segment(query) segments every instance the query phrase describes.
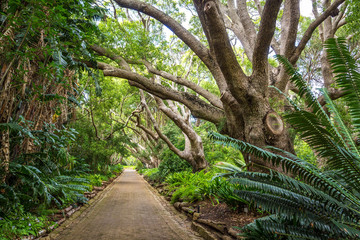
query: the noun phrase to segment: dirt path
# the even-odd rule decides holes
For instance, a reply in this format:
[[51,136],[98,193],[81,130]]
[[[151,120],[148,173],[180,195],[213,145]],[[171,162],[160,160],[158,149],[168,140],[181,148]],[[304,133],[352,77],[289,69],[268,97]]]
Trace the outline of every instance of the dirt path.
[[169,208],[166,203],[150,189],[149,185],[133,170],[126,169],[123,173],[115,182],[106,189],[101,199],[92,206],[85,210],[80,216],[61,227],[57,232],[49,237],[53,240],[55,235],[57,240],[85,240],[89,239],[96,240],[100,239],[113,240],[148,240],[153,240],[162,239],[175,240],[202,239],[192,234],[188,224]]

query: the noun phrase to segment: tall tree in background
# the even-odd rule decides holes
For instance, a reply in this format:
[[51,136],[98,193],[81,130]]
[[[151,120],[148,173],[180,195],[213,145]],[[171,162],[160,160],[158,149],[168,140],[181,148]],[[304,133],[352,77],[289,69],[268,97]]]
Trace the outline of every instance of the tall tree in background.
[[[34,134],[40,134],[42,129],[51,135],[52,133],[49,126],[53,124],[55,128],[61,129],[64,124],[74,117],[74,104],[76,103],[77,87],[76,71],[79,66],[71,57],[77,53],[88,54],[84,40],[86,33],[95,33],[97,28],[92,20],[95,18],[99,19],[100,8],[93,6],[93,1],[64,1],[60,4],[56,0],[44,1],[27,0],[22,2],[11,0],[1,2],[0,29],[0,171],[0,182],[4,183],[8,175],[10,161],[28,155],[40,152],[44,149],[35,140]],[[25,157],[26,164],[31,164],[32,160]]]
[[[169,5],[162,2],[150,3],[134,0],[114,0],[120,7],[137,11],[142,17],[142,22],[151,22],[150,18],[146,19],[142,14],[152,17],[168,28],[184,43],[190,48],[192,52],[206,67],[215,81],[218,88],[219,95],[201,87],[192,81],[188,80],[186,75],[180,75],[169,66],[161,65],[158,60],[149,54],[139,58],[135,56],[128,58],[121,47],[114,45],[112,51],[93,44],[92,49],[98,54],[116,62],[118,67],[102,62],[97,62],[97,68],[103,70],[104,75],[128,79],[130,84],[144,90],[161,99],[176,101],[183,104],[190,109],[193,116],[209,121],[217,125],[221,132],[258,146],[272,145],[292,152],[292,142],[280,116],[271,106],[270,101],[279,101],[283,100],[276,92],[269,89],[270,84],[284,92],[290,88],[288,76],[282,66],[274,66],[269,63],[269,52],[285,56],[292,64],[296,63],[313,33],[323,23],[322,32],[327,30],[324,21],[331,24],[333,34],[342,24],[345,8],[337,9],[346,0],[324,1],[324,11],[316,14],[316,19],[311,22],[302,36],[298,36],[298,30],[300,15],[300,0],[291,0],[287,1],[275,0],[260,1],[230,0],[225,4],[219,1],[211,0],[204,1],[194,0],[192,4],[185,4],[186,9],[197,13],[192,20],[196,23],[194,28],[188,30],[177,21],[178,17],[175,12],[177,5],[171,1],[172,10],[169,10]],[[240,42],[246,59],[250,64],[249,70],[242,66],[238,51],[239,46],[232,44],[235,39]],[[156,82],[151,76],[182,86],[175,89]],[[139,65],[145,66],[148,73],[141,74],[137,70]],[[252,163],[264,165],[263,161],[259,159],[251,159]]]
[[183,150],[178,149],[170,140],[165,134],[163,134],[151,112],[147,104],[144,93],[140,89],[141,99],[141,105],[145,110],[151,121],[157,134],[167,145],[171,151],[172,151],[181,158],[187,161],[192,167],[194,171],[198,171],[207,167],[208,163],[205,158],[204,149],[201,137],[199,136],[193,128],[190,119],[190,114],[189,110],[182,105],[178,106],[173,101],[167,101],[167,106],[164,101],[157,97],[153,97],[157,105],[158,109],[166,115],[170,120],[174,122],[177,127],[182,131],[185,141],[185,145]]

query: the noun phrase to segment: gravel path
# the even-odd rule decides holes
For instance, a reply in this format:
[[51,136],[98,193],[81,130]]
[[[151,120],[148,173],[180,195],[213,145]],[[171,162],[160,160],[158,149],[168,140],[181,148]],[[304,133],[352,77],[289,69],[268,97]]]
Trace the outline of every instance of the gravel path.
[[[158,196],[142,178],[134,170],[126,169],[114,183],[107,188],[100,200],[95,203],[69,224],[64,224],[55,236],[57,240],[85,240],[89,239],[96,240],[102,239],[111,240],[155,240],[159,239],[177,240],[202,239],[193,234],[188,224],[162,199]],[[50,234],[50,239],[53,239]]]

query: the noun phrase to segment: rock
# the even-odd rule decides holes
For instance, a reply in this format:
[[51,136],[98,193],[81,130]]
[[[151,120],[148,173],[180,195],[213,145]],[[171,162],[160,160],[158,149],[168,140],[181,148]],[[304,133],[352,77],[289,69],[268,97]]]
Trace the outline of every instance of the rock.
[[222,222],[220,222],[204,219],[198,219],[197,222],[200,223],[201,223],[210,227],[216,230],[217,230],[222,233],[225,234],[227,230],[226,224]]
[[73,208],[73,206],[70,206],[64,209],[64,210],[66,213],[72,210]]
[[200,213],[195,212],[193,215],[193,220],[195,221],[199,219],[200,215]]
[[222,240],[233,240],[233,237],[227,235],[223,235],[222,238]]
[[103,187],[105,185],[107,185],[111,182],[109,181],[103,181],[102,183]]
[[93,189],[93,190],[97,191],[101,191],[105,188],[103,186],[101,187],[94,186]]
[[64,217],[64,213],[65,212],[61,211],[58,213],[53,215],[52,217],[54,220],[63,218]]
[[45,236],[47,237],[42,237],[41,240],[51,240],[50,236]]
[[182,210],[187,213],[191,215],[195,212],[193,209],[186,207],[181,207]]
[[181,210],[180,206],[181,204],[181,202],[176,202],[173,204],[174,206],[177,210]]
[[67,215],[65,216],[70,217],[75,211],[75,209],[73,209],[65,214]]
[[60,225],[67,219],[63,218],[58,221],[57,222],[58,225]]
[[21,240],[30,240],[35,239],[35,237],[31,235],[32,236],[26,236],[21,238]]
[[168,196],[164,198],[168,201],[171,201],[171,197]]
[[45,233],[46,235],[46,230],[44,229],[40,230],[38,233],[38,237],[43,236]]
[[248,207],[244,207],[243,210],[244,213],[248,213],[249,211]]
[[180,205],[180,207],[187,207],[191,206],[191,203],[187,202],[182,202]]
[[157,188],[161,188],[167,185],[167,184],[162,183],[157,186],[155,187]]
[[191,228],[195,231],[199,233],[204,239],[209,240],[217,240],[218,238],[204,227],[199,224],[195,222],[192,222]]
[[228,234],[237,239],[240,239],[240,236],[238,236],[238,232],[232,228],[231,228],[229,229],[228,230]]

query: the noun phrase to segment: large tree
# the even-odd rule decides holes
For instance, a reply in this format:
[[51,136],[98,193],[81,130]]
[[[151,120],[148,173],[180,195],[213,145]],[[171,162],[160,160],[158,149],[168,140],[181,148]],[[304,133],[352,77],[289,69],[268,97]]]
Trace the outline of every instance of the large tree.
[[[194,0],[192,6],[186,5],[191,10],[195,10],[201,31],[192,31],[188,30],[172,17],[169,10],[159,2],[159,8],[152,4],[136,0],[114,0],[120,7],[137,11],[141,16],[146,15],[156,19],[172,31],[182,42],[186,44],[200,61],[205,65],[215,81],[219,91],[219,96],[201,87],[197,84],[183,76],[179,76],[173,72],[156,66],[156,61],[152,62],[145,58],[129,59],[97,45],[92,45],[92,50],[98,54],[114,61],[117,65],[101,62],[97,62],[97,67],[103,71],[104,75],[128,79],[130,84],[144,90],[161,99],[175,101],[183,104],[189,109],[194,117],[209,121],[217,125],[221,132],[235,138],[240,139],[258,146],[270,145],[292,151],[292,143],[280,116],[271,106],[270,101],[281,101],[281,97],[276,91],[270,90],[269,85],[274,86],[284,92],[289,89],[289,78],[282,66],[274,67],[269,62],[269,53],[284,55],[292,65],[296,63],[315,30],[326,21],[320,32],[324,32],[331,24],[334,34],[341,25],[345,14],[338,14],[338,8],[346,0],[324,1],[324,9],[321,13],[317,11],[315,19],[301,36],[297,35],[300,21],[300,0],[270,0],[262,1],[230,0],[226,1],[210,0]],[[236,49],[240,46],[232,44],[235,38],[239,41],[247,59],[251,63],[250,74],[241,65]],[[174,89],[153,80],[149,74],[185,87]],[[148,72],[142,74],[137,71],[139,65],[145,66]],[[260,159],[250,159],[253,164],[264,165]],[[183,91],[178,89],[188,89],[192,91]]]

